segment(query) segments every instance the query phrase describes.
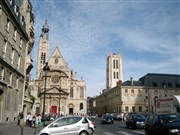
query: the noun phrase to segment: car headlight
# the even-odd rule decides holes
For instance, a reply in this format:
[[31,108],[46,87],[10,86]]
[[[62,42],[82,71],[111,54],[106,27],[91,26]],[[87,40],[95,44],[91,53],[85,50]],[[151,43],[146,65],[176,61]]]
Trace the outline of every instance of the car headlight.
[[180,131],[177,129],[170,129],[169,132],[172,133],[178,133]]

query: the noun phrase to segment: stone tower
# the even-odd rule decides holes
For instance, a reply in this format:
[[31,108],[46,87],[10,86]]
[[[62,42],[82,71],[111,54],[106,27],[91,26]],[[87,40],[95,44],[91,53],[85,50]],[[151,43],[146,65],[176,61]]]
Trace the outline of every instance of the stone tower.
[[49,27],[47,23],[47,20],[46,20],[42,28],[42,32],[39,39],[39,43],[38,54],[38,59],[37,68],[36,75],[36,79],[40,79],[42,76],[42,69],[47,61],[48,61],[48,57],[50,45],[49,38]]
[[114,54],[110,53],[107,57],[106,64],[106,89],[108,90],[116,86],[117,82],[121,81],[123,80],[122,67],[122,58],[120,54]]

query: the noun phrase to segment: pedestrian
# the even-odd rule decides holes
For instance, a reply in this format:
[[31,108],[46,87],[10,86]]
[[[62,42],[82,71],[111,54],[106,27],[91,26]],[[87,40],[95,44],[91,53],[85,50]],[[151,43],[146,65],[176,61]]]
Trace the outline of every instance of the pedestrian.
[[36,127],[36,118],[34,114],[33,116],[32,123],[32,127]]
[[30,116],[28,120],[29,122],[29,126],[32,127],[32,125],[33,115],[31,113]]
[[26,126],[30,125],[29,124],[30,113],[28,113],[26,117]]
[[20,125],[21,114],[19,113],[17,116],[18,123],[16,124],[19,125]]

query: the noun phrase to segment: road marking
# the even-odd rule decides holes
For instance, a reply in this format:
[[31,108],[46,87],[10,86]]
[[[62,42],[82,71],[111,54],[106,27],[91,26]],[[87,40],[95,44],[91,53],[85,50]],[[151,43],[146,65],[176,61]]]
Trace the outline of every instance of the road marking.
[[143,134],[144,135],[146,133],[144,131],[140,131],[134,130],[136,131],[132,131],[139,134]]
[[125,135],[133,135],[133,134],[122,131],[118,131],[118,133]]
[[123,135],[134,135],[134,133],[136,133],[144,135],[144,132],[142,131],[134,131],[136,130],[133,131],[129,133],[130,132],[119,131],[117,132]]
[[104,132],[103,135],[115,135],[109,132]]
[[[116,135],[114,134],[109,132],[105,132],[101,135]],[[95,134],[92,135],[99,135],[95,133]]]

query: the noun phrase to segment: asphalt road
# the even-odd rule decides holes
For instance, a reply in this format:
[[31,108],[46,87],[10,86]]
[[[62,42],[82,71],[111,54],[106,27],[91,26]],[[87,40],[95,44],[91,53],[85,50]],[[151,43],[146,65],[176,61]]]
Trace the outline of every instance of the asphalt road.
[[[123,122],[115,120],[114,123],[115,124],[101,124],[101,118],[97,117],[99,118],[93,119],[90,120],[93,121],[94,121],[96,125],[96,130],[93,135],[144,135],[144,129],[127,129],[125,125],[125,122]],[[32,135],[36,132],[35,131],[39,129],[40,128],[34,128],[22,125],[23,126],[19,126],[16,124],[0,124],[0,135]]]
[[101,124],[101,118],[97,118],[95,119],[91,119],[92,122],[93,120],[96,124],[96,130],[93,135],[145,135],[144,130],[145,129],[127,129],[125,123],[126,122],[117,121],[119,120],[114,120],[114,124]]

